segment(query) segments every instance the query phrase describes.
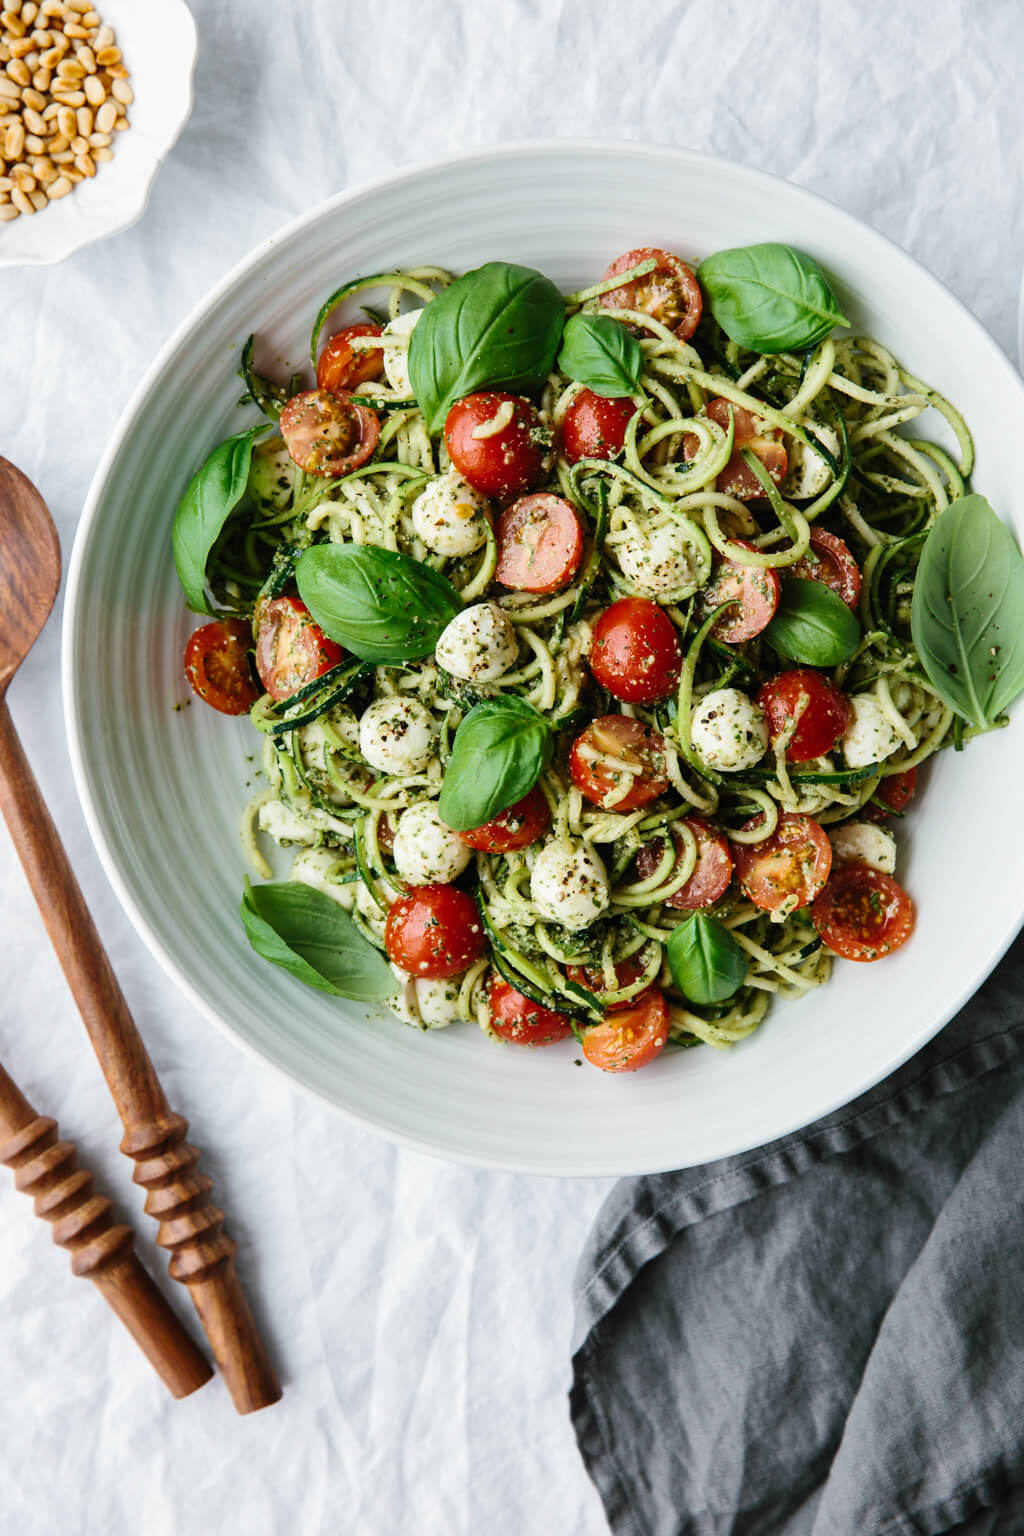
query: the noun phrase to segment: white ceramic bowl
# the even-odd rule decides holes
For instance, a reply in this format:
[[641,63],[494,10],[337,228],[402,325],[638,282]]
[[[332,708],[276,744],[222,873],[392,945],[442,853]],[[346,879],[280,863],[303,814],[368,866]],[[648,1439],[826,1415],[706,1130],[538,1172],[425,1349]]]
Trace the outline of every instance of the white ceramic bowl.
[[32,216],[0,224],[0,267],[61,262],[80,248],[128,228],[143,215],[158,168],[175,143],[192,110],[192,74],[198,45],[195,24],[185,0],[100,0],[97,7],[104,21],[114,27],[136,97],[129,110],[131,130],[114,135],[114,160],[99,166],[97,176],[77,185],[71,194]]
[[760,1144],[839,1106],[879,1080],[928,1040],[971,994],[1005,949],[1024,919],[1024,818],[1007,814],[1006,798],[1024,756],[1024,708],[1009,727],[933,764],[913,813],[901,826],[902,876],[920,905],[913,942],[880,965],[839,964],[832,984],[800,1004],[780,1004],[753,1038],[731,1050],[670,1052],[636,1076],[614,1077],[574,1066],[574,1042],[538,1051],[492,1046],[470,1025],[424,1036],[392,1018],[313,993],[251,953],[237,915],[245,866],[236,828],[258,739],[250,727],[203,708],[173,709],[187,694],[180,661],[190,627],[171,559],[170,530],[176,500],[190,473],[217,441],[240,425],[236,365],[240,344],[253,329],[282,372],[303,362],[312,318],[321,299],[344,277],[432,261],[460,270],[497,257],[536,265],[568,290],[594,280],[618,252],[649,243],[698,257],[721,247],[777,238],[812,252],[835,277],[845,312],[956,401],[976,432],[977,484],[1005,517],[1019,504],[1017,425],[1024,416],[1024,386],[1003,355],[969,312],[913,260],[877,233],[813,195],[769,176],[697,154],[639,145],[552,142],[463,156],[336,197],[267,242],[229,275],[169,342],[138,389],[97,471],[72,558],[64,637],[66,708],[76,775],[92,833],[119,898],[152,951],[202,1012],[244,1046],[353,1118],[417,1148],[489,1166],[558,1174],[619,1174],[684,1166]]

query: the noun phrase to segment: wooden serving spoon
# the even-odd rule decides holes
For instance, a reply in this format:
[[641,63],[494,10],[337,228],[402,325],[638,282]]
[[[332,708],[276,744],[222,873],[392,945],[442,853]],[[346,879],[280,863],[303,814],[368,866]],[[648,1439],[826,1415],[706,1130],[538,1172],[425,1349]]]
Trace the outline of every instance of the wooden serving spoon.
[[0,806],[124,1126],[121,1150],[136,1162],[134,1180],[148,1191],[145,1209],[160,1222],[157,1243],[171,1250],[170,1276],[187,1286],[237,1410],[245,1414],[278,1401],[282,1392],[233,1265],[237,1245],[223,1230],[223,1213],[210,1201],[211,1179],[197,1168],[200,1152],[185,1140],[189,1122],[172,1112],[120,988],[18,738],[5,700],[9,683],[41,631],[57,594],[61,567],[58,537],[46,504],[30,480],[0,456]]

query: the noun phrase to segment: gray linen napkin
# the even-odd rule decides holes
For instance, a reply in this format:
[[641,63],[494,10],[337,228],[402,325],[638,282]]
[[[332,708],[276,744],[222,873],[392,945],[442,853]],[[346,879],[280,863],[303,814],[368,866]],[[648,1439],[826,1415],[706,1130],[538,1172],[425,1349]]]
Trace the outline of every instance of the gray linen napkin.
[[744,1155],[682,1172],[622,1181],[603,1206],[578,1270],[571,1409],[579,1447],[616,1536],[926,1536],[955,1529],[976,1536],[1024,1532],[1024,935],[975,998],[933,1042],[876,1089],[806,1130]]

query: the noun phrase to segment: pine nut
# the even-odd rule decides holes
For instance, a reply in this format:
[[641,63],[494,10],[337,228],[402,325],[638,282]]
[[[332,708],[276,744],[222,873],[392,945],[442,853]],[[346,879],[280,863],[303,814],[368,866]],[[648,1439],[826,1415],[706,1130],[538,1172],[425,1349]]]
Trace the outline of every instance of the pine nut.
[[108,47],[114,44],[115,36],[113,28],[108,25],[102,25],[96,35],[93,45],[97,51]]
[[5,175],[0,178],[0,194],[7,195],[12,191],[14,184],[12,180]]
[[73,164],[75,157],[74,152],[68,147],[59,151],[55,149],[51,149],[50,157],[56,165],[61,165]]
[[35,210],[38,211],[45,208],[48,200],[44,192],[40,189],[36,189],[28,194],[30,200]]
[[23,59],[19,58],[10,60],[5,67],[6,74],[20,86],[24,87],[30,84],[31,74]]
[[64,0],[64,8],[65,12],[70,11],[81,15],[88,12],[92,9],[92,0]]
[[125,131],[131,126],[127,119],[122,117],[115,124],[115,131]]
[[71,148],[75,155],[79,155],[85,153],[88,148],[88,142],[83,136],[76,134],[71,141]]
[[92,148],[108,147],[111,141],[109,133],[94,131],[88,136],[88,145]]
[[85,104],[86,99],[83,92],[77,90],[71,91],[60,89],[53,90],[54,99],[63,104],[76,108]]
[[36,211],[32,203],[26,193],[16,186],[11,195],[13,205],[23,214],[31,215]]
[[70,140],[77,133],[77,122],[75,112],[69,107],[59,105],[57,119],[60,133]]
[[25,136],[25,151],[31,155],[40,155],[45,153],[46,140],[34,134],[30,134]]
[[49,90],[52,78],[51,71],[40,66],[32,75],[32,87],[37,91],[45,95]]
[[11,57],[16,58],[21,58],[33,52],[34,46],[30,38],[13,39],[7,46]]
[[4,76],[0,76],[0,96],[15,101],[20,101],[20,89],[16,82]]
[[99,106],[106,98],[106,89],[97,75],[88,75],[82,84],[89,104],[94,107]]
[[96,115],[95,125],[97,130],[104,133],[108,133],[112,131],[118,116],[118,110],[116,104],[108,101],[101,105]]
[[40,63],[41,67],[51,70],[55,69],[59,64],[67,48],[59,44],[41,53],[40,58]]
[[124,105],[130,105],[134,100],[134,92],[128,83],[121,79],[115,78],[112,83],[111,92],[114,99]]
[[71,23],[65,23],[64,28],[64,35],[69,38],[79,39],[84,41],[88,39],[89,33],[87,29],[77,24]]
[[77,60],[62,59],[57,65],[57,73],[60,78],[78,82],[83,78],[86,72],[83,64]]
[[89,106],[81,106],[76,113],[76,120],[79,134],[86,137],[93,131],[94,119],[94,114],[92,110]]
[[13,168],[12,177],[16,188],[21,191],[27,193],[35,188],[36,182],[34,177],[25,165],[21,164]]
[[46,191],[48,198],[52,200],[58,199],[67,195],[72,189],[72,185],[66,176],[59,176],[47,186]]
[[87,45],[82,45],[76,51],[76,57],[78,61],[83,67],[86,73],[91,74],[95,73],[97,61],[92,49]]
[[45,122],[39,113],[29,108],[25,108],[22,115],[25,126],[29,131],[38,135],[45,136],[47,130]]
[[20,8],[20,14],[22,21],[29,25],[34,22],[38,14],[39,7],[34,0],[25,0],[25,2]]
[[3,141],[3,155],[9,161],[18,161],[23,153],[25,141],[25,133],[23,125],[19,122],[14,122],[6,130]]
[[20,210],[12,204],[0,205],[0,222],[10,222],[20,216]]
[[31,37],[37,48],[44,49],[49,48],[52,44],[53,40],[49,31],[44,29],[37,28],[31,33]]
[[52,154],[68,148],[70,141],[63,133],[57,133],[48,142],[47,153],[52,156]]
[[113,46],[108,46],[99,50],[96,55],[97,63],[104,68],[108,68],[113,65],[119,65],[122,61],[122,53],[119,47]]
[[76,156],[75,166],[87,176],[91,178],[96,175],[96,168],[95,163],[89,153],[85,152]]
[[47,100],[45,96],[27,84],[22,94],[22,99],[24,106],[34,111],[45,118],[45,110],[47,106]]
[[17,39],[24,37],[28,26],[11,10],[5,10],[0,15],[0,21],[3,25],[5,30],[12,36]]

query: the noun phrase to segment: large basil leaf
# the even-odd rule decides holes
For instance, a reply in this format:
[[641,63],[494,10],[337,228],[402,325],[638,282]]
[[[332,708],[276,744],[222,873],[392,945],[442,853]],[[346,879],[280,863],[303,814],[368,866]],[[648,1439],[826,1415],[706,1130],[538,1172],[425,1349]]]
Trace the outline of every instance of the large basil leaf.
[[232,435],[218,446],[192,478],[177,508],[172,533],[173,552],[178,575],[190,608],[199,613],[212,614],[205,597],[205,576],[208,559],[228,517],[240,501],[246,489],[254,440],[269,427],[264,423]]
[[714,317],[733,342],[762,354],[805,349],[823,340],[835,326],[848,324],[824,272],[812,257],[781,243],[765,243],[722,251],[704,260],[697,271]]
[[564,299],[553,283],[534,269],[493,261],[458,278],[427,306],[410,339],[409,370],[412,387],[431,433],[441,432],[449,406],[465,395],[492,385],[524,391],[539,388],[553,367],[564,320]]
[[472,709],[457,730],[452,751],[443,780],[438,809],[441,821],[455,830],[468,830],[482,825],[517,802],[530,791],[549,762],[554,741],[547,721],[532,705],[513,695],[483,700]]
[[1024,560],[1009,528],[1003,524],[984,497],[972,493],[957,500],[940,513],[926,539],[915,583],[911,616],[912,638],[930,681],[945,702],[978,730],[987,730],[1024,689]]
[[764,633],[765,639],[784,657],[813,667],[829,667],[838,665],[851,657],[860,643],[862,634],[858,620],[846,603],[823,582],[797,577],[783,579],[781,597],[775,613]]
[[241,909],[242,921],[253,949],[265,959],[283,967],[305,984],[329,993],[359,1001],[381,1001],[396,991],[395,977],[386,959],[363,936],[343,908],[326,894],[299,882],[274,883],[254,887],[247,879]]
[[699,910],[677,927],[669,940],[666,953],[670,969],[676,983],[687,998],[698,1005],[709,1005],[721,1002],[732,996],[745,981],[748,965],[744,952],[731,933],[722,923]]
[[410,556],[374,546],[323,544],[307,549],[296,562],[295,575],[300,597],[325,633],[352,654],[372,663],[398,664],[431,655],[444,628],[463,606],[457,591],[444,577]]
[[639,391],[645,357],[640,344],[620,322],[607,316],[579,313],[567,320],[557,364],[566,376],[602,396],[613,398],[632,396]]

